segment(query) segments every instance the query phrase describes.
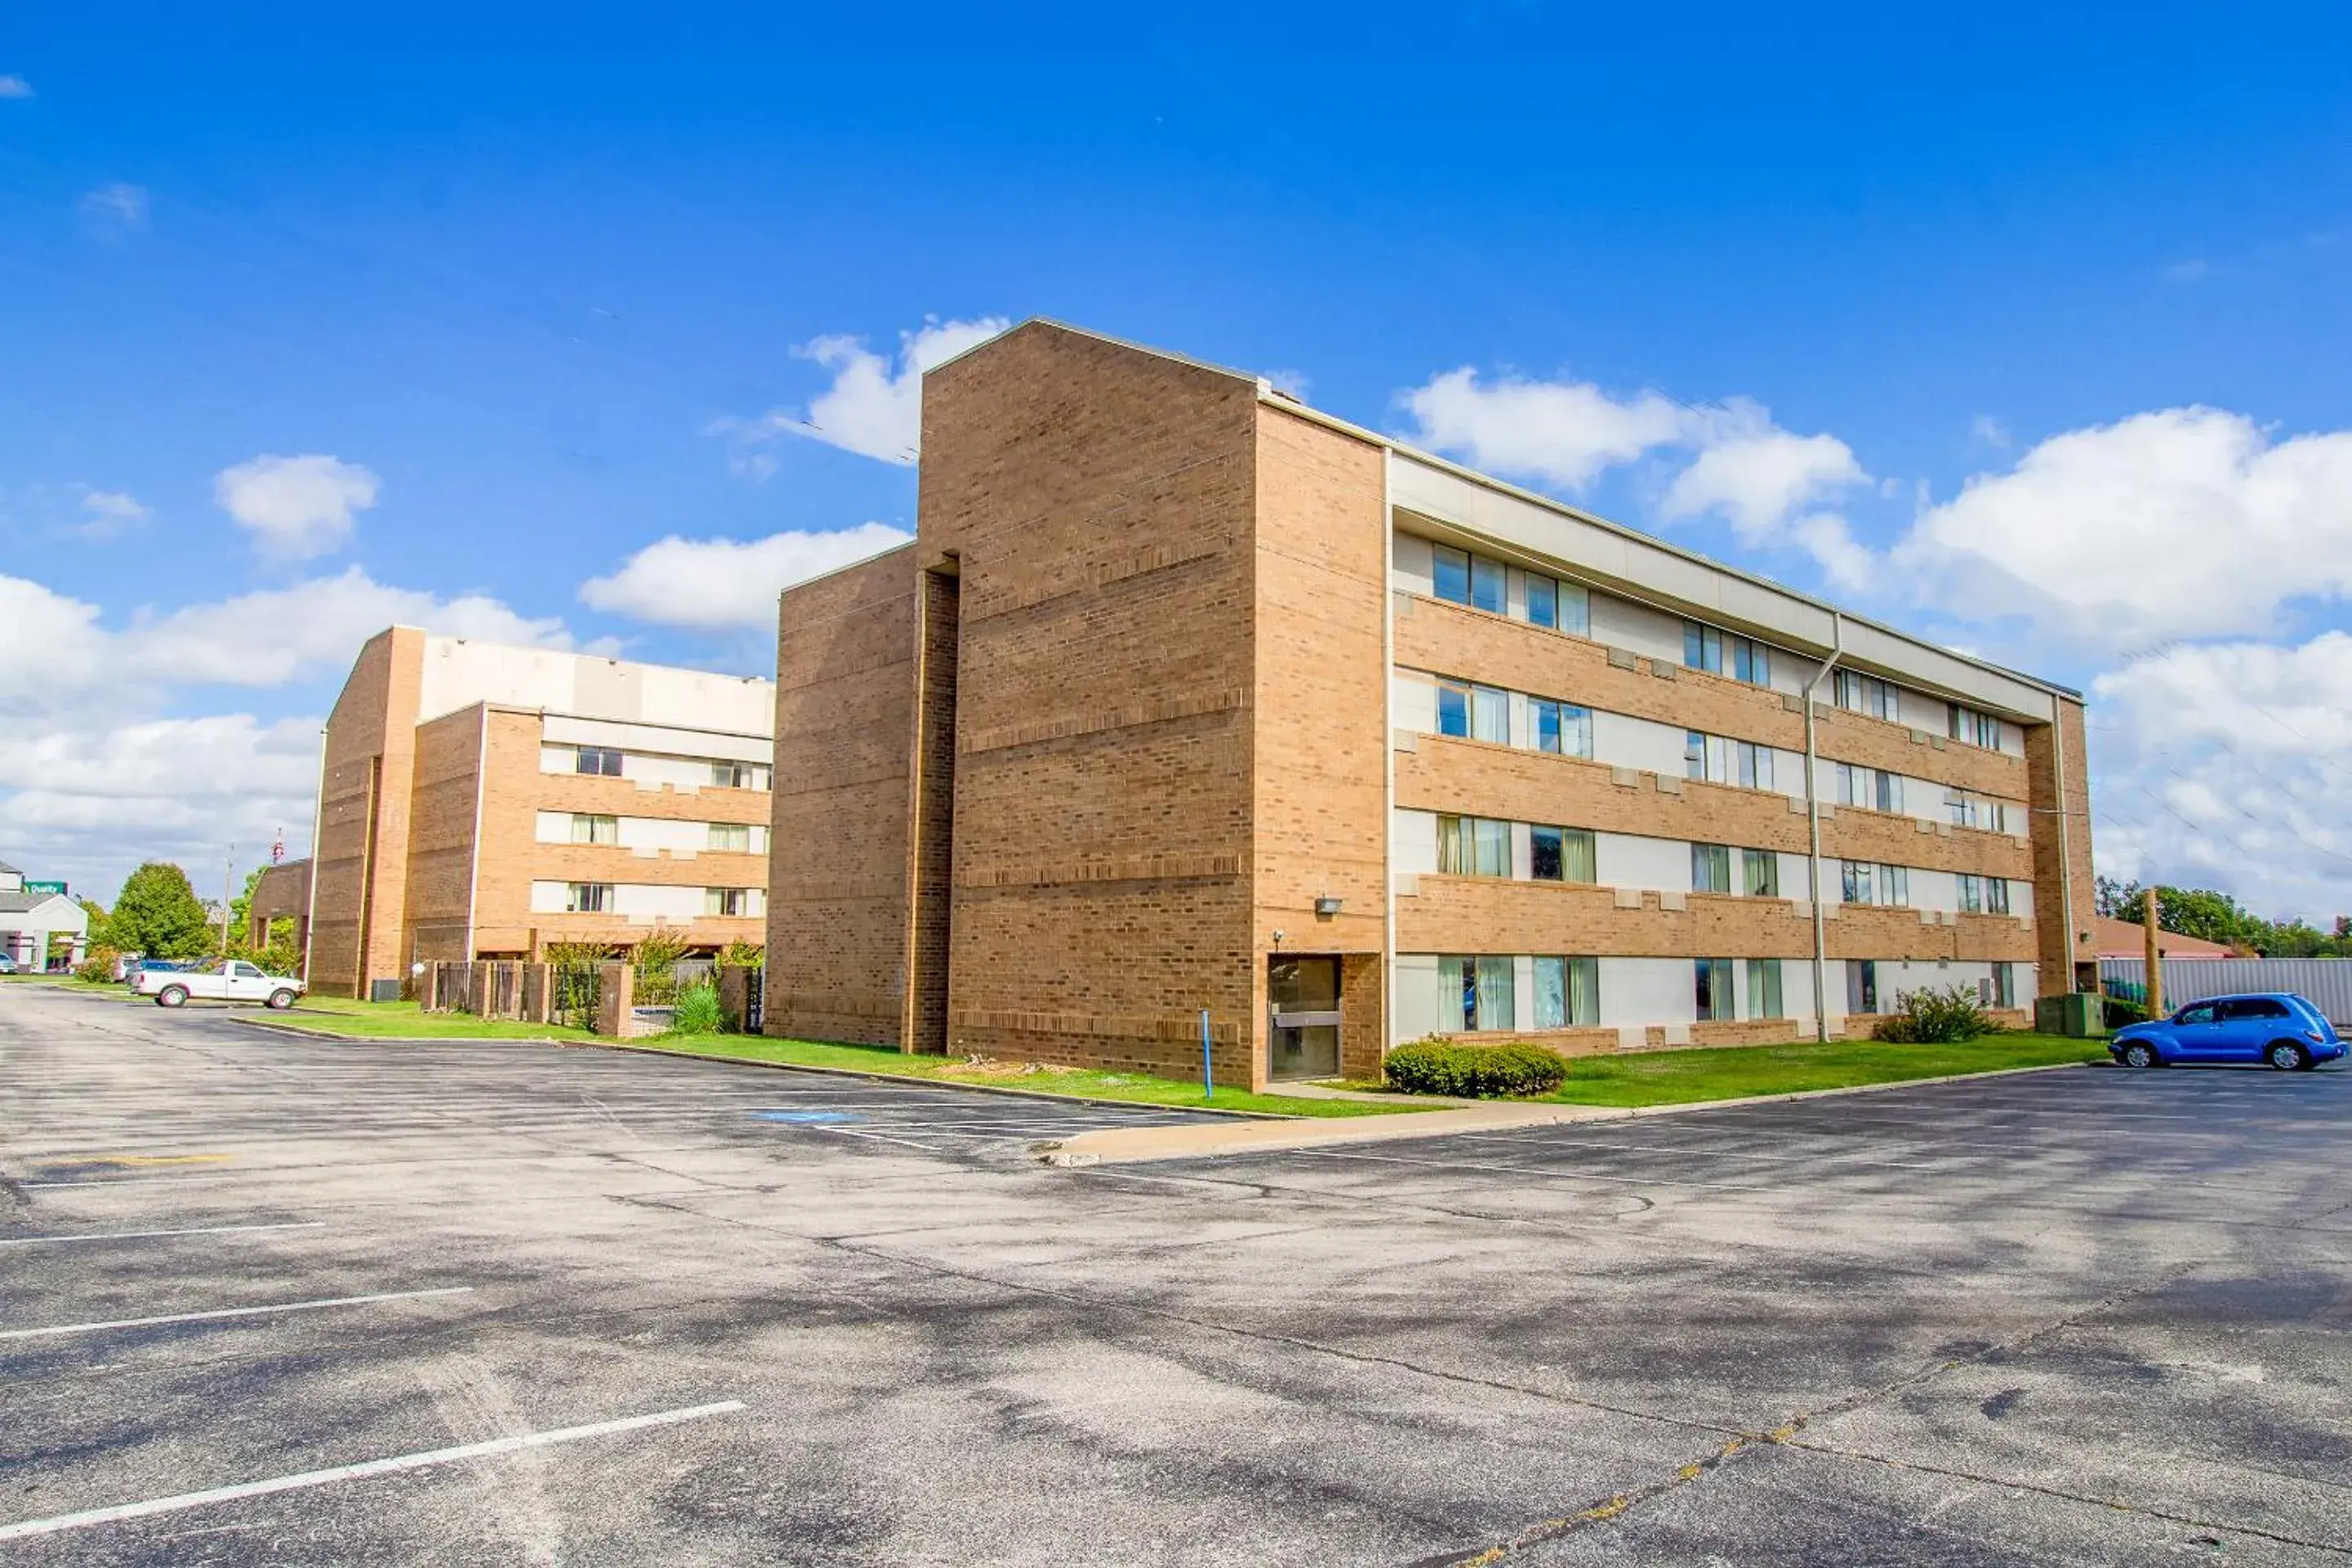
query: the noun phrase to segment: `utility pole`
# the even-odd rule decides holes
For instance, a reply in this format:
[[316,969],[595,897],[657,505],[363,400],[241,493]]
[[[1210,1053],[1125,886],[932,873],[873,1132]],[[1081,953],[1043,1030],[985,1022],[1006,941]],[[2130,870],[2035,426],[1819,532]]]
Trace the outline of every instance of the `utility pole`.
[[2152,884],[2144,892],[2145,986],[2147,1008],[2151,1018],[2162,1016],[2165,1011],[2159,940],[2159,906],[2157,889]]
[[222,928],[222,952],[224,959],[228,955],[234,875],[235,845],[231,843],[225,859]]

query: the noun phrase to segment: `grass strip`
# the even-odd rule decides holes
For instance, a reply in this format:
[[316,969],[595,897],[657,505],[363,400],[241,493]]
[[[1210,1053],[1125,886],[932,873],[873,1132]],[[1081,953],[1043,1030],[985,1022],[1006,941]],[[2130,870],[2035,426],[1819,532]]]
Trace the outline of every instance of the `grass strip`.
[[2021,1033],[1984,1037],[1968,1043],[1916,1045],[1862,1040],[1768,1047],[1703,1047],[1572,1058],[1569,1079],[1546,1100],[1598,1106],[1633,1108],[1854,1087],[2021,1068],[2097,1062],[2108,1059],[2104,1042]]

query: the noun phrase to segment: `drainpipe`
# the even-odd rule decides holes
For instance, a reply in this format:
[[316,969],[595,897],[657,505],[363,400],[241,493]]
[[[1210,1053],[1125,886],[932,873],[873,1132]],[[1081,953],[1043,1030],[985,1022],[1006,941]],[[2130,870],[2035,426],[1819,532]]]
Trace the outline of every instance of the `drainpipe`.
[[1826,1000],[1825,919],[1822,901],[1822,883],[1821,815],[1818,795],[1818,758],[1814,698],[1818,683],[1830,674],[1842,658],[1842,615],[1832,610],[1832,644],[1828,657],[1805,682],[1801,691],[1804,722],[1806,755],[1805,783],[1809,831],[1809,886],[1812,931],[1812,963],[1816,1040],[1827,1043]]

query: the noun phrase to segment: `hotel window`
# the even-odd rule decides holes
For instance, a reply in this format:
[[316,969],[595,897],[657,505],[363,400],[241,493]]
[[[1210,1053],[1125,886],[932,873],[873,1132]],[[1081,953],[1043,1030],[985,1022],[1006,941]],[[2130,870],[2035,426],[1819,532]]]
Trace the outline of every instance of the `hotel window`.
[[1499,614],[1506,612],[1505,571],[1500,563],[1445,545],[1433,545],[1433,590],[1438,598]]
[[1909,907],[1906,867],[1880,865],[1848,860],[1842,863],[1841,897],[1846,904]]
[[1751,958],[1746,961],[1747,1018],[1752,1019],[1777,1019],[1784,1016],[1780,960]]
[[1531,624],[1581,636],[1589,635],[1590,620],[1589,592],[1580,584],[1559,581],[1544,574],[1531,572],[1525,574],[1527,618]]
[[713,851],[732,852],[750,852],[751,846],[751,829],[749,825],[740,824],[712,823],[708,825],[707,848]]
[[1949,708],[1949,738],[1988,750],[2000,749],[2002,731],[2001,721],[1996,717],[1958,703],[1950,703]]
[[1849,670],[1839,670],[1834,673],[1834,691],[1837,707],[1892,721],[1900,721],[1898,689],[1890,683]]
[[1445,956],[1439,959],[1440,1016],[1443,1026],[1462,1031],[1505,1030],[1516,1027],[1514,960],[1507,956]]
[[1506,878],[1511,876],[1510,825],[1506,821],[1447,815],[1438,816],[1439,871],[1443,874]]
[[1999,878],[1987,878],[1984,882],[1985,912],[2001,915],[2011,914],[2009,879]]
[[1544,699],[1532,699],[1529,704],[1535,750],[1590,759],[1593,752],[1592,716],[1588,709]]
[[1509,694],[1502,689],[1444,680],[1437,687],[1439,733],[1445,735],[1475,739],[1504,744],[1509,743]]
[[1958,888],[1958,906],[1960,912],[1981,913],[1984,907],[1984,879],[1977,875],[1960,874],[1957,877]]
[[1742,787],[1767,790],[1773,788],[1772,748],[1687,731],[1685,752],[1686,775],[1691,778],[1720,784],[1735,784]]
[[1685,667],[1729,676],[1746,683],[1769,685],[1769,653],[1765,645],[1692,621],[1685,621]]
[[612,884],[593,883],[572,883],[567,886],[566,912],[607,912],[614,908],[614,888]]
[[1847,1012],[1857,1015],[1874,1015],[1880,1010],[1875,962],[1868,960],[1850,960],[1847,963]]
[[2012,1008],[2016,1005],[2015,994],[2014,967],[2011,963],[2004,962],[1992,964],[1992,1005],[2003,1009]]
[[1903,809],[1902,775],[1881,770],[1842,763],[1836,764],[1836,792],[1838,800],[1844,805],[1890,813],[1900,813]]
[[764,783],[760,776],[762,771],[757,764],[728,761],[714,761],[711,764],[711,783],[714,786],[751,790],[764,788]]
[[571,841],[575,844],[604,846],[617,846],[617,816],[583,814],[573,814],[571,820]]
[[1747,896],[1774,898],[1780,897],[1778,854],[1772,850],[1748,848],[1741,851],[1743,868],[1743,889]]
[[1732,963],[1727,959],[1698,959],[1694,961],[1696,1016],[1700,1021],[1729,1019],[1735,1016]]
[[1589,884],[1595,881],[1595,836],[1589,830],[1542,826],[1531,827],[1531,875],[1534,879]]
[[749,914],[751,889],[737,888],[706,888],[705,915],[726,917],[740,917]]
[[608,776],[621,776],[623,772],[623,754],[619,749],[582,745],[576,751],[575,772],[580,774]]
[[1534,1026],[1538,1029],[1596,1026],[1599,1022],[1598,992],[1598,962],[1596,958],[1538,956],[1534,959]]
[[2002,802],[1957,790],[1948,790],[1946,795],[1951,825],[1998,832],[2006,831],[2007,807]]
[[1696,892],[1727,893],[1730,892],[1730,849],[1725,845],[1694,843],[1691,847],[1691,872],[1692,890]]

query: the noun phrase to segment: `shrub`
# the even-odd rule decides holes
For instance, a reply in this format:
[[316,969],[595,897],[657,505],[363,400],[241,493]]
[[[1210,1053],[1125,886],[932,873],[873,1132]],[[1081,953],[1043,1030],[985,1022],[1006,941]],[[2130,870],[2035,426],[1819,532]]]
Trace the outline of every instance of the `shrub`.
[[1995,1030],[1972,988],[1954,984],[1941,993],[1927,988],[1897,995],[1897,1011],[1877,1026],[1874,1037],[1883,1041],[1904,1043],[1956,1043],[1973,1039]]
[[83,963],[73,970],[78,979],[91,983],[106,983],[113,980],[113,966],[119,955],[112,948],[100,946],[89,949]]
[[670,1033],[679,1035],[709,1035],[721,1032],[723,1020],[717,987],[709,982],[697,982],[679,987],[675,997]]
[[1393,1047],[1382,1060],[1388,1084],[1403,1092],[1465,1098],[1493,1098],[1544,1094],[1557,1089],[1567,1076],[1568,1063],[1554,1052],[1529,1045],[1463,1046],[1440,1036]]
[[551,1021],[583,1029],[594,1026],[601,985],[601,966],[616,956],[614,950],[605,944],[583,942],[562,942],[547,943],[541,953],[550,971]]
[[646,1005],[662,1005],[673,1001],[677,992],[675,966],[691,946],[684,935],[658,925],[637,942],[633,954],[635,973],[635,990],[637,1002]]
[[758,968],[763,964],[764,949],[761,944],[737,938],[730,941],[717,956],[717,963],[723,967]]
[[2104,1024],[2111,1030],[2148,1020],[2149,1015],[2147,1009],[2141,1003],[2126,998],[2110,995],[2103,999]]

